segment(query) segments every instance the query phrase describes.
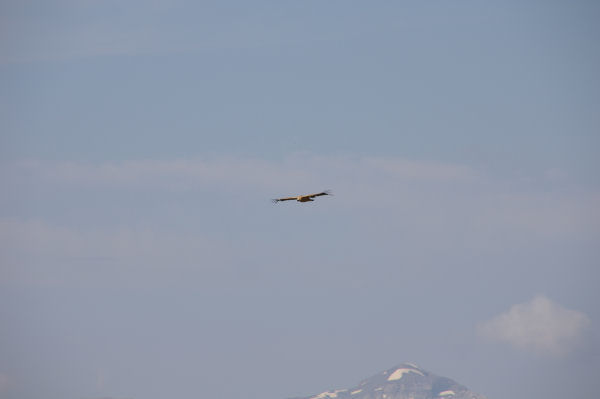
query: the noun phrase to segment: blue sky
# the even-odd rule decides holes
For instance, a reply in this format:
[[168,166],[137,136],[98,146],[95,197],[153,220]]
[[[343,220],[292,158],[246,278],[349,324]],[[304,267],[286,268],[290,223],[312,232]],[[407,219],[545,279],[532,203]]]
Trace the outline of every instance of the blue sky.
[[[168,396],[283,398],[350,386],[364,377],[407,360],[454,379],[491,398],[590,396],[598,390],[599,353],[597,266],[600,227],[598,165],[599,88],[598,5],[593,2],[508,2],[493,5],[469,1],[378,2],[367,5],[352,1],[213,2],[67,1],[4,1],[0,7],[0,160],[0,285],[0,393],[6,398],[160,398]],[[307,204],[268,202],[271,197],[331,189],[335,195]]]

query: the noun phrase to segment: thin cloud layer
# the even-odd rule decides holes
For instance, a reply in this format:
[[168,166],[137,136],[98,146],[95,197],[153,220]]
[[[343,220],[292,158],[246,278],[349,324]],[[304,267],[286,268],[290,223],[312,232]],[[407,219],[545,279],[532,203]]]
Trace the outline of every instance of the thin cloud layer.
[[83,230],[70,227],[62,227],[38,221],[0,220],[0,238],[2,253],[0,257],[7,265],[18,266],[28,263],[42,263],[57,260],[64,262],[69,260],[86,261],[121,261],[131,264],[136,260],[144,262],[144,264],[165,263],[165,259],[176,259],[181,263],[186,259],[191,259],[197,264],[209,249],[217,253],[226,253],[227,249],[222,242],[205,234],[186,234],[148,229],[120,228]]
[[415,161],[396,158],[382,158],[374,157],[358,158],[348,157],[295,155],[280,161],[270,161],[253,158],[237,158],[231,157],[159,160],[132,160],[112,163],[92,164],[69,162],[49,162],[33,161],[21,162],[6,166],[11,173],[23,176],[36,176],[50,181],[91,185],[116,186],[124,185],[138,187],[148,186],[164,188],[166,186],[184,188],[201,184],[216,184],[243,187],[249,186],[270,187],[281,186],[282,182],[290,182],[294,185],[303,184],[312,184],[332,180],[346,182],[372,182],[375,177],[375,183],[391,179],[404,181],[449,182],[472,180],[477,176],[474,170],[466,166],[433,162]]
[[0,179],[8,192],[25,193],[32,188],[54,192],[87,188],[128,192],[189,192],[198,191],[227,194],[267,200],[273,197],[330,189],[343,200],[336,201],[338,207],[352,208],[368,206],[385,209],[398,208],[428,211],[419,215],[420,225],[427,218],[433,218],[432,223],[438,223],[457,214],[461,215],[461,225],[468,221],[481,230],[487,230],[491,226],[502,226],[539,235],[561,237],[567,235],[596,233],[600,231],[600,220],[597,203],[600,196],[597,192],[556,192],[549,196],[546,191],[528,186],[520,187],[513,182],[500,181],[464,165],[410,160],[390,157],[366,157],[294,155],[278,161],[249,158],[223,157],[167,160],[134,160],[96,164],[69,162],[53,162],[31,161],[4,165]]
[[0,373],[0,392],[2,392],[7,391],[11,383],[11,378],[8,374],[2,373]]
[[505,342],[517,348],[543,354],[564,355],[573,349],[581,340],[583,331],[590,323],[589,317],[584,313],[566,308],[554,302],[543,295],[539,295],[528,302],[512,306],[509,310],[482,324],[478,328],[481,335],[492,340]]

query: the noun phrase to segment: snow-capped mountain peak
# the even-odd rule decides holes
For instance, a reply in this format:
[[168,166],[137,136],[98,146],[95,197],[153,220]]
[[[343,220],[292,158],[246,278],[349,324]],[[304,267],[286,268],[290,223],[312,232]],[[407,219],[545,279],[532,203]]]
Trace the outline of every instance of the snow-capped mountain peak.
[[448,378],[435,375],[411,363],[404,363],[391,368],[362,381],[356,386],[345,389],[336,389],[299,399],[485,399],[485,397],[469,390],[464,386]]

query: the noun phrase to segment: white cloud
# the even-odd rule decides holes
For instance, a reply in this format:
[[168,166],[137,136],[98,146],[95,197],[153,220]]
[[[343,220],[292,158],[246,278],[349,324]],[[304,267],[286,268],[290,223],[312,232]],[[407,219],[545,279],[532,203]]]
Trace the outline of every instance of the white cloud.
[[544,354],[561,355],[565,354],[574,348],[580,341],[584,330],[590,321],[587,315],[578,311],[568,309],[552,301],[543,295],[539,295],[529,302],[514,305],[506,312],[501,314],[490,320],[479,325],[478,329],[480,333],[487,338],[508,343],[518,348]]

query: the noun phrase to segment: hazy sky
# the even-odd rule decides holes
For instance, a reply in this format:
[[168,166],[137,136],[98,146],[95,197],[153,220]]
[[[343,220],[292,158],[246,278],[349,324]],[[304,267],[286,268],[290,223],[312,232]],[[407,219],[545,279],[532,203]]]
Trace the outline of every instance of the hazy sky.
[[[0,391],[2,399],[213,398],[281,399],[351,386],[363,378],[407,360],[455,380],[492,399],[592,397],[600,390],[600,271],[600,188],[598,152],[600,145],[600,3],[593,1],[390,1],[177,1],[11,0],[0,2]],[[288,202],[272,205],[270,198],[325,189],[336,195],[305,204]]]

